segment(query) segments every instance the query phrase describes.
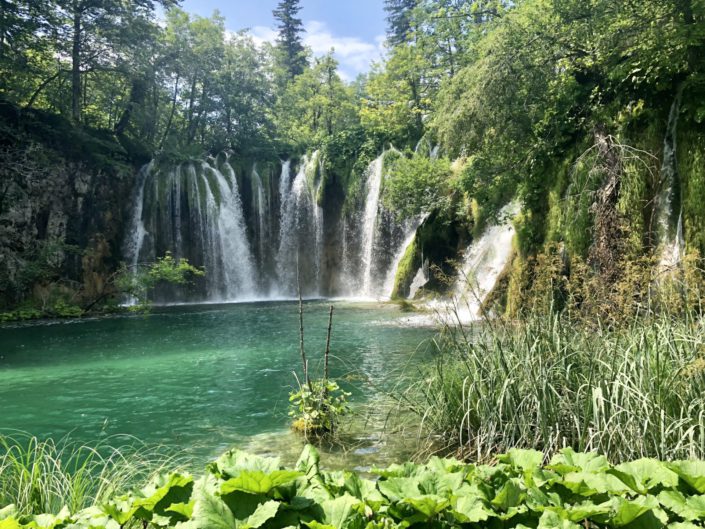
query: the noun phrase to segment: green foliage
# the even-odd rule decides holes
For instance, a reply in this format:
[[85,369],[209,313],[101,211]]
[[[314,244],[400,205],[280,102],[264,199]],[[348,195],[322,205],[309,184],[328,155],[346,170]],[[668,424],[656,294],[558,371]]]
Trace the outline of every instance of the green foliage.
[[115,279],[115,285],[119,293],[130,295],[136,298],[138,306],[144,306],[148,301],[150,290],[160,283],[167,283],[175,285],[184,285],[190,282],[193,278],[204,276],[206,272],[191,265],[187,259],[176,260],[168,251],[165,256],[158,258],[156,262],[144,266],[140,266],[135,270],[130,269],[125,266],[119,271]]
[[[649,320],[635,320],[620,330],[609,330],[598,322],[589,327],[565,316],[533,316],[520,324],[495,322],[486,327],[448,329],[437,342],[439,349],[435,366],[402,397],[422,419],[424,431],[475,459],[491,460],[496,452],[514,447],[537,448],[551,454],[562,446],[601,452],[612,460],[626,460],[645,456],[668,459],[704,457],[705,377],[703,358],[705,335],[702,325],[666,317]],[[546,286],[541,292],[552,292]]]
[[[84,509],[91,516],[99,515],[106,524],[109,515],[101,513],[99,506],[108,501],[116,494],[122,494],[164,468],[178,464],[176,460],[155,450],[149,450],[143,447],[112,447],[105,444],[90,447],[73,443],[66,438],[59,441],[43,440],[26,435],[12,437],[0,436],[0,527],[5,527],[2,520],[12,516],[29,520],[44,512],[67,517]],[[38,527],[44,527],[48,523],[40,523]]]
[[350,410],[346,399],[352,394],[341,389],[335,381],[331,380],[320,379],[313,380],[308,384],[301,384],[298,391],[292,392],[289,397],[290,405],[289,415],[293,420],[293,428],[307,435],[319,435],[333,432],[342,417],[348,414]]
[[383,200],[386,207],[405,220],[436,209],[442,211],[449,206],[449,191],[451,184],[451,175],[450,162],[445,159],[434,159],[422,156],[400,156],[386,165],[387,173],[384,183],[384,189]]
[[143,489],[122,495],[116,495],[84,510],[20,513],[11,504],[0,511],[0,526],[4,529],[39,529],[68,526],[78,529],[123,527],[246,528],[307,527],[311,529],[364,529],[418,527],[459,527],[469,525],[512,528],[577,529],[582,526],[613,528],[695,528],[705,516],[705,509],[700,496],[705,490],[705,463],[695,460],[664,462],[646,457],[614,466],[597,453],[578,453],[566,447],[544,464],[544,453],[532,450],[513,449],[498,457],[494,466],[469,464],[453,459],[432,458],[425,464],[405,463],[371,471],[377,480],[366,479],[353,472],[322,472],[317,451],[307,445],[294,469],[281,468],[277,459],[259,457],[232,450],[207,467],[207,473],[199,478],[177,472],[155,476]]

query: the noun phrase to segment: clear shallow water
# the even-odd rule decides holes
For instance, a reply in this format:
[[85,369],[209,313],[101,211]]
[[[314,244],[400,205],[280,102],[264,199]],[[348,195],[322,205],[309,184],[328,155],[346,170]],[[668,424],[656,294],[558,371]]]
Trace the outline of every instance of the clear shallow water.
[[[116,434],[128,434],[148,444],[187,452],[201,462],[234,445],[260,452],[287,451],[292,458],[301,446],[301,441],[288,431],[288,395],[295,383],[292,371],[300,371],[297,303],[289,302],[263,303],[172,307],[159,309],[148,315],[0,327],[0,431],[19,430],[44,438],[69,436],[74,440],[91,444]],[[344,388],[352,391],[355,408],[381,411],[382,395],[424,359],[425,353],[419,344],[431,336],[432,331],[400,325],[406,316],[392,305],[336,302],[332,347],[331,375],[342,379]],[[314,372],[321,366],[327,323],[328,302],[307,302],[305,306],[305,332],[307,353]],[[352,447],[342,458],[363,466],[392,458],[377,441],[380,418],[373,415],[372,422],[358,428],[357,447]]]

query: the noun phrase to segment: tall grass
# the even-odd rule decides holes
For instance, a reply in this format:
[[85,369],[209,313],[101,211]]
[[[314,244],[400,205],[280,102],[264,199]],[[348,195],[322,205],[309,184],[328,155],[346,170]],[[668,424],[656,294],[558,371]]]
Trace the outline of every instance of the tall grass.
[[106,443],[91,447],[74,443],[67,438],[58,441],[44,440],[25,434],[12,436],[0,436],[0,507],[14,504],[19,514],[46,513],[58,513],[65,505],[72,514],[84,508],[102,503],[113,495],[125,492],[144,482],[152,475],[166,469],[172,470],[185,461],[174,456],[170,456],[158,449],[148,449],[132,443],[118,447],[110,446]]
[[456,449],[469,459],[486,460],[513,447],[532,447],[550,453],[567,445],[582,451],[598,451],[616,461],[651,456],[666,460],[678,458],[705,458],[705,325],[704,321],[660,319],[635,321],[631,326],[620,330],[577,326],[563,316],[533,318],[521,323],[490,322],[472,327],[457,326],[447,329],[436,341],[438,353],[434,364],[422,381],[410,387],[403,399],[421,417],[422,429],[448,449]]

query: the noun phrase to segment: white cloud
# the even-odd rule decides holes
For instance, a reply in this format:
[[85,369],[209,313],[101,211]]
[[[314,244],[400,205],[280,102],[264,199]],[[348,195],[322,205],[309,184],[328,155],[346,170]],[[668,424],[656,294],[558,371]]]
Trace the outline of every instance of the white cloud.
[[[372,43],[356,37],[337,36],[332,33],[325,23],[318,21],[308,21],[305,25],[304,44],[311,48],[315,56],[323,56],[333,48],[334,54],[340,65],[340,73],[342,78],[348,81],[352,80],[359,74],[368,71],[371,63],[381,58],[383,52],[384,36],[377,36]],[[274,42],[278,33],[274,29],[264,26],[257,26],[251,29],[251,33],[256,43],[261,44],[265,42]]]

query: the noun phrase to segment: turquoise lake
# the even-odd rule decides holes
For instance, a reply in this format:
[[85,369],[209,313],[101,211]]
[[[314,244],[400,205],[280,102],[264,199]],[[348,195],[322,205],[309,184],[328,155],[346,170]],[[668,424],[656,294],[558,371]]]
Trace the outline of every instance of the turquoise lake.
[[[304,442],[289,430],[288,395],[296,383],[293,372],[300,373],[298,305],[294,302],[264,302],[258,303],[157,308],[151,314],[0,326],[0,429],[2,433],[26,432],[44,439],[68,436],[79,443],[130,442],[129,436],[149,446],[161,446],[203,462],[234,446],[262,453],[283,452],[284,458],[293,458]],[[331,351],[332,373],[349,392],[356,415],[350,418],[349,446],[329,456],[360,466],[393,460],[398,452],[393,434],[379,438],[387,417],[396,413],[385,394],[415,374],[429,354],[427,344],[434,331],[405,325],[406,314],[393,304],[334,302],[335,310]],[[330,301],[305,302],[305,347],[314,373],[321,369]]]

